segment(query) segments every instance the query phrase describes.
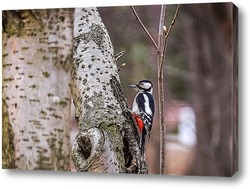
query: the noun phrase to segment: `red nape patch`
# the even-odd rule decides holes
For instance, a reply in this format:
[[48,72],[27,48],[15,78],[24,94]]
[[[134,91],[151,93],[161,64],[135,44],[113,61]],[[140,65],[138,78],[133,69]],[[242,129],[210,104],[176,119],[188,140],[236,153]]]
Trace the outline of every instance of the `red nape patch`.
[[139,130],[142,134],[142,132],[144,125],[144,124],[142,120],[138,115],[134,114],[133,115],[134,119],[135,118],[138,128],[139,126]]

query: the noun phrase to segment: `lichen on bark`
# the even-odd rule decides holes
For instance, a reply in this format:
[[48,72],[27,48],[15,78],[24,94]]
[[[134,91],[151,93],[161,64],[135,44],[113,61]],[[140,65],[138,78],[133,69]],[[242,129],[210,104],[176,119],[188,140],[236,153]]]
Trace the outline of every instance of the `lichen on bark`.
[[[96,8],[79,8],[75,9],[74,38],[74,60],[71,78],[71,92],[75,109],[76,120],[80,129],[72,147],[72,157],[74,165],[78,171],[124,173],[126,172],[133,173],[139,172],[139,150],[138,143],[136,139],[136,132],[131,117],[123,115],[127,107],[125,97],[121,98],[122,94],[121,86],[118,73],[115,59],[113,53],[113,47],[110,38],[106,29]],[[115,89],[119,85],[120,91]]]

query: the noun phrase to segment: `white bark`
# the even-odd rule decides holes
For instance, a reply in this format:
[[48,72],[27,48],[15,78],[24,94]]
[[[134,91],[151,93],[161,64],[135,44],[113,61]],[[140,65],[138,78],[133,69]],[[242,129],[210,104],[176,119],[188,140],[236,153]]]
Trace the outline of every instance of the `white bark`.
[[9,118],[14,131],[15,139],[15,162],[16,168],[23,169],[42,169],[67,170],[69,165],[70,129],[70,91],[69,87],[70,75],[69,69],[72,58],[72,21],[71,10],[65,9],[52,9],[50,10],[7,11],[3,14],[7,17],[4,21],[5,27],[3,34],[3,97],[7,102]]
[[117,68],[113,52],[113,47],[107,31],[102,21],[96,8],[75,8],[74,39],[74,64],[72,72],[71,87],[73,100],[76,110],[76,117],[80,129],[72,148],[72,155],[73,161],[78,171],[118,173],[116,172],[135,172],[138,167],[139,152],[138,143],[136,140],[136,131],[129,117],[124,116],[126,111],[127,105],[121,89]]
[[[108,115],[116,115],[117,113],[121,114],[122,110],[118,102],[114,96],[110,83],[111,76],[114,76],[119,81],[116,64],[115,63],[113,53],[113,48],[110,39],[103,23],[102,22],[100,17],[95,8],[79,8],[75,10],[74,37],[74,58],[75,62],[72,77],[72,94],[76,108],[76,115],[80,121],[97,116],[101,115],[96,112],[89,111],[89,109],[97,110],[97,106]],[[99,117],[96,119],[92,119],[92,121],[97,121],[97,123],[92,122],[92,125],[98,125],[100,121]],[[109,104],[112,108],[106,108]],[[80,82],[73,82],[78,80]],[[76,98],[80,96],[82,98]]]

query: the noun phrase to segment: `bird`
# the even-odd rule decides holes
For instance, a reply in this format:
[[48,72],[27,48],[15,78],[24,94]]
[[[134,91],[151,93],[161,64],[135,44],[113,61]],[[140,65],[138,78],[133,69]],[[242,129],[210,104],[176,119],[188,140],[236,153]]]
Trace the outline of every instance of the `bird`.
[[140,138],[140,144],[141,156],[145,161],[145,143],[146,137],[150,138],[150,134],[152,127],[155,108],[154,104],[153,93],[153,85],[151,81],[147,80],[142,80],[135,84],[129,85],[129,87],[136,89],[138,93],[136,95],[133,102],[132,109],[131,113],[134,120],[138,127],[138,130]]

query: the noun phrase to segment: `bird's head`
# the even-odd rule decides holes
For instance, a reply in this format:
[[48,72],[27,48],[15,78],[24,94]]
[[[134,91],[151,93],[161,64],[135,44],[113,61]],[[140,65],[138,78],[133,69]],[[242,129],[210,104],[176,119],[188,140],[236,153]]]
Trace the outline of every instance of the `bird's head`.
[[138,82],[138,84],[129,85],[129,87],[135,88],[137,90],[144,92],[148,92],[152,94],[153,90],[153,85],[151,81],[147,80],[142,80]]

